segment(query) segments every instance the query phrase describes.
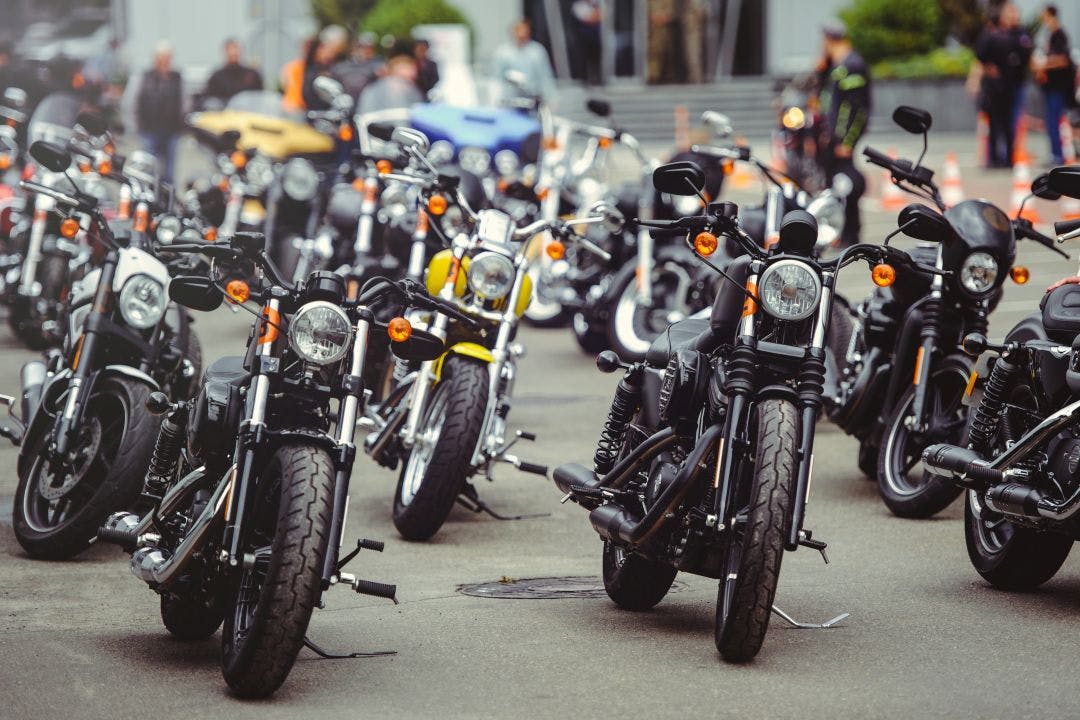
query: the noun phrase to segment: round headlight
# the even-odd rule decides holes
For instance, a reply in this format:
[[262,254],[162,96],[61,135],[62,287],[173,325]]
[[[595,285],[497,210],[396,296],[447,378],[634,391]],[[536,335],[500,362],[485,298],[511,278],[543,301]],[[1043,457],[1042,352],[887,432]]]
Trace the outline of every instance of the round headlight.
[[983,294],[992,288],[998,275],[998,263],[991,254],[981,251],[977,251],[970,254],[964,261],[960,270],[960,277],[961,283],[966,290],[974,294]]
[[343,310],[334,304],[323,301],[315,301],[303,305],[294,315],[289,324],[288,337],[290,345],[294,352],[307,362],[323,365],[331,364],[342,359],[348,351],[352,328],[347,316]]
[[461,168],[471,173],[478,175],[486,174],[489,168],[491,158],[489,153],[486,149],[478,147],[467,147],[460,150],[458,157],[458,161]]
[[831,192],[825,191],[816,196],[806,207],[807,211],[814,216],[818,223],[818,238],[816,243],[820,246],[831,245],[838,240],[843,230],[845,221],[845,211],[843,203]]
[[431,144],[427,154],[428,161],[437,166],[450,162],[453,158],[454,154],[454,147],[448,140],[437,140]]
[[699,197],[693,196],[675,196],[672,198],[675,214],[681,217],[686,217],[700,214],[702,207],[702,203]]
[[265,188],[273,180],[273,167],[272,163],[268,157],[260,153],[256,153],[247,163],[245,167],[245,173],[248,184],[256,188]]
[[785,128],[793,130],[802,129],[805,125],[805,114],[801,108],[797,106],[792,106],[785,111],[782,118],[782,122]]
[[119,298],[119,308],[125,322],[135,328],[140,329],[147,329],[152,327],[160,321],[165,311],[167,302],[163,286],[156,280],[145,274],[137,274],[128,279],[122,287]]
[[814,312],[820,300],[821,292],[821,284],[818,276],[807,264],[794,260],[781,260],[770,265],[762,274],[759,284],[759,294],[762,306],[770,315],[782,320],[795,321],[807,318]]
[[155,236],[158,242],[163,245],[169,245],[179,236],[183,228],[180,220],[176,216],[168,215],[162,215],[157,222],[155,232]]
[[461,233],[466,233],[468,229],[463,210],[458,205],[450,205],[439,220],[443,233],[450,237],[454,237]]
[[319,180],[315,169],[311,162],[301,158],[293,158],[286,163],[282,171],[282,188],[287,195],[294,200],[304,202],[311,200],[317,192]]
[[515,271],[512,261],[505,256],[491,251],[481,253],[472,259],[468,273],[468,282],[473,291],[482,298],[493,299],[500,298],[510,291],[515,277]]
[[513,175],[518,171],[520,164],[517,154],[513,150],[505,149],[496,153],[494,157],[494,164],[499,174],[503,176],[509,176]]

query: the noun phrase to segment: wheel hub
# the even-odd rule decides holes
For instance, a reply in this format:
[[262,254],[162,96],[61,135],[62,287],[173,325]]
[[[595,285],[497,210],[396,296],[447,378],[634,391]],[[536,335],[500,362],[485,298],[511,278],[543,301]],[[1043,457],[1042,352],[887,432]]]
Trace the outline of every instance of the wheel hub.
[[[45,499],[51,501],[57,500],[69,494],[85,477],[100,449],[102,437],[101,427],[96,418],[89,418],[79,434],[75,449],[70,452],[67,457],[57,461],[47,461],[51,472],[43,472],[38,483],[38,493]],[[59,480],[63,480],[59,484],[55,484]]]

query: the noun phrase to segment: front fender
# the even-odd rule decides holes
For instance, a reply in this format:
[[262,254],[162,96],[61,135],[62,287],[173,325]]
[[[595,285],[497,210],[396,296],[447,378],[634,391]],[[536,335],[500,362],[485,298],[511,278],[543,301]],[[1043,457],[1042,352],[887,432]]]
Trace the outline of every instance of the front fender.
[[441,372],[443,364],[449,355],[454,354],[475,359],[487,364],[494,362],[494,358],[490,350],[476,343],[468,342],[461,342],[452,346],[441,356],[436,360],[432,370],[437,382],[441,377]]

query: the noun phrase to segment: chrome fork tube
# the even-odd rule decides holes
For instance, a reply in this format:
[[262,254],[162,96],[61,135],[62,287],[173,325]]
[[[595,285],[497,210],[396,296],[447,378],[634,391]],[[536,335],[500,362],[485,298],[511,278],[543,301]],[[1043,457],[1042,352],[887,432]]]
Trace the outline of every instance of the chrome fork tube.
[[645,305],[651,305],[653,296],[652,289],[652,273],[654,262],[654,241],[648,229],[643,227],[638,230],[637,278],[638,302]]
[[426,255],[426,241],[429,230],[430,218],[423,209],[418,209],[416,229],[412,237],[407,272],[409,278],[419,281],[423,279],[424,267],[424,262]]
[[[741,321],[740,320],[738,335],[743,336],[754,336],[755,330],[754,312],[748,312],[744,309]],[[748,276],[746,284],[747,289],[757,296],[757,286],[758,276],[756,273]],[[758,303],[754,302],[753,307],[756,313]],[[748,298],[744,302],[744,308],[746,307],[745,303],[750,302]]]
[[[251,426],[265,425],[266,407],[270,382],[268,376],[260,372],[254,380],[253,398],[249,420]],[[273,343],[267,342],[260,345],[256,354],[258,358],[271,355]],[[276,299],[271,299],[267,306],[275,317],[279,317],[280,302]]]
[[[359,405],[359,396],[350,393],[345,396],[339,416],[338,429],[338,445],[353,445],[356,421]],[[356,326],[350,368],[350,375],[360,379],[363,375],[370,324],[366,319],[360,319]]]
[[42,248],[48,215],[55,207],[55,201],[50,196],[38,195],[35,199],[35,207],[28,245],[19,285],[19,293],[24,296],[34,295],[34,285],[36,277],[36,268],[42,257]]

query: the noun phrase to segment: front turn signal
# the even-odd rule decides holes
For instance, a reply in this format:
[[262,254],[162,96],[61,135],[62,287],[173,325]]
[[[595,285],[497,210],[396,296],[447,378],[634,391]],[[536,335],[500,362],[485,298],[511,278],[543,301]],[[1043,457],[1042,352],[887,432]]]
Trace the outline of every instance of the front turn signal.
[[393,342],[404,342],[410,338],[412,331],[412,327],[409,321],[403,317],[395,317],[389,321],[387,329],[388,335]]
[[352,127],[348,123],[344,123],[338,127],[338,138],[343,142],[352,142],[354,135]]
[[79,222],[73,218],[65,218],[60,225],[60,232],[62,236],[68,239],[74,238],[77,234],[80,228]]
[[714,234],[707,232],[700,232],[694,239],[693,243],[695,251],[699,254],[706,257],[712,255],[718,248],[718,242],[717,238]]
[[1017,284],[1022,285],[1027,283],[1030,278],[1030,272],[1028,268],[1024,266],[1014,266],[1010,271],[1010,278]]
[[216,227],[210,226],[205,230],[204,235],[204,239],[209,242],[213,242],[217,240],[218,236],[218,231]]
[[230,160],[234,167],[238,169],[241,169],[245,167],[247,162],[247,155],[243,151],[237,150],[230,154]]
[[248,300],[250,296],[250,289],[246,281],[235,279],[228,282],[226,286],[226,292],[229,298],[234,302],[238,304],[242,304]]
[[393,168],[391,162],[385,159],[381,159],[376,162],[376,168],[378,173],[382,175],[390,174]]
[[565,258],[566,249],[564,244],[560,241],[555,240],[548,243],[545,249],[547,255],[554,260],[559,260]]
[[896,277],[896,270],[890,265],[886,263],[880,263],[873,268],[871,274],[871,278],[875,285],[879,287],[888,287],[895,283]]
[[434,194],[428,199],[427,206],[428,211],[433,215],[438,216],[442,216],[446,211],[448,207],[448,202],[444,196],[438,194]]

